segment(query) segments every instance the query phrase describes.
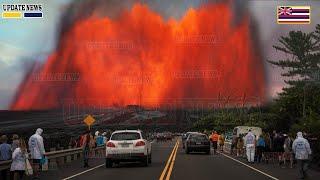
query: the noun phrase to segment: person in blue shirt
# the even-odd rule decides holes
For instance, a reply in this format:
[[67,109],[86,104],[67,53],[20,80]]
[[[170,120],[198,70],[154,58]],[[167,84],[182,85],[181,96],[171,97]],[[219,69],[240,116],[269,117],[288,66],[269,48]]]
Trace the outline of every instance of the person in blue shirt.
[[263,136],[261,135],[260,135],[257,141],[257,162],[260,163],[262,158],[262,155],[265,149],[266,144]]
[[103,136],[99,133],[97,137],[96,138],[96,143],[98,147],[101,146],[105,145],[104,144],[104,140]]
[[[0,148],[0,161],[4,161],[12,159],[11,158],[11,153],[12,155],[11,148],[11,144],[10,146],[7,142],[8,139],[6,135],[2,135],[0,138],[0,143],[1,141]],[[7,177],[8,169],[3,169],[5,170],[1,170],[1,176],[3,180],[7,179]]]

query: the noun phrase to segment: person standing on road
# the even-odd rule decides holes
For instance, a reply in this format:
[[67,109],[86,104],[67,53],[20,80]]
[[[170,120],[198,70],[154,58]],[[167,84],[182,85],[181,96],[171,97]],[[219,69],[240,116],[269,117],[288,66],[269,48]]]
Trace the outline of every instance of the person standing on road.
[[272,148],[272,141],[270,135],[270,133],[265,133],[264,139],[265,141],[266,146],[265,147],[265,152],[270,152]]
[[247,134],[244,139],[245,139],[246,153],[248,162],[253,163],[254,163],[255,151],[255,137],[253,133],[251,132],[251,128]]
[[12,137],[12,140],[11,149],[13,153],[14,151],[19,145],[19,136],[16,134],[15,133]]
[[237,149],[237,136],[234,135],[232,138],[231,145],[231,155],[234,155],[235,154],[234,149]]
[[108,134],[105,132],[102,133],[103,140],[104,146],[108,140],[106,136]]
[[257,141],[257,162],[260,163],[262,158],[262,155],[265,149],[266,144],[263,136],[261,135],[260,135]]
[[297,162],[300,178],[303,179],[307,176],[308,165],[308,161],[310,158],[312,152],[311,151],[310,145],[308,141],[308,140],[303,137],[302,132],[298,132],[297,134],[297,138],[294,141],[292,145],[292,149],[295,155],[296,160],[297,158]]
[[103,146],[104,144],[104,137],[99,133],[95,140],[96,140],[96,143],[97,147]]
[[223,132],[219,137],[219,146],[220,152],[223,152],[223,150],[225,139]]
[[89,130],[83,135],[82,134],[81,141],[81,146],[83,150],[84,164],[84,168],[88,168],[89,166],[89,156],[92,146],[93,142],[92,144],[93,138]]
[[40,160],[44,158],[45,151],[44,146],[43,139],[41,135],[43,132],[44,131],[40,128],[39,127],[36,131],[36,133],[29,138],[28,144],[32,161],[33,172],[35,177],[33,178],[35,179],[39,179],[39,171],[41,168]]
[[[6,161],[11,159],[11,147],[7,142],[8,139],[6,135],[2,135],[0,138],[0,161]],[[4,180],[8,179],[7,178],[7,174],[9,170],[10,169],[4,169],[2,170],[1,171],[1,178]]]
[[97,140],[99,137],[100,136],[100,132],[98,131],[96,131],[95,134],[94,139],[94,143],[95,143],[94,147],[97,147],[98,145]]
[[236,143],[237,149],[237,157],[242,156],[243,156],[244,143],[243,136],[244,135],[239,135],[239,137],[237,137],[237,145]]
[[219,136],[218,133],[215,131],[213,131],[211,137],[210,135],[210,140],[212,143],[213,150],[213,154],[216,154],[216,152],[218,145],[217,147],[218,143]]
[[293,141],[292,141],[291,137],[286,134],[284,134],[285,139],[283,147],[284,148],[283,159],[282,157],[283,161],[283,165],[285,166],[287,158],[288,159],[290,160],[290,168],[294,167],[293,166],[293,162],[292,149],[292,145]]
[[13,179],[15,180],[20,179],[20,180],[24,179],[24,177],[26,166],[26,160],[28,157],[28,155],[25,141],[23,139],[19,139],[18,142],[18,146],[14,151],[12,155],[12,162],[11,166],[10,171],[13,172]]

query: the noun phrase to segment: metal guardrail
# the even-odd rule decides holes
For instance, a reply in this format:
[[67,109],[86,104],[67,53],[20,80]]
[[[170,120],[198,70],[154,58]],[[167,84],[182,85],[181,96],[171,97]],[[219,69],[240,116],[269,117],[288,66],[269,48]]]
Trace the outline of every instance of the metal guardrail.
[[7,161],[0,161],[0,170],[2,170],[10,168],[11,162],[13,161],[9,160]]
[[[76,148],[68,149],[64,150],[52,151],[45,153],[45,155],[48,159],[49,170],[50,169],[55,169],[60,165],[71,162],[73,160],[77,160],[78,158],[82,158],[82,154],[83,150],[80,146],[80,148]],[[10,168],[12,161],[13,160],[9,160],[5,161],[0,161],[0,170],[9,169],[11,169]],[[100,146],[102,147],[98,147],[92,150],[93,154],[97,154],[101,155],[102,154],[104,155],[105,153],[100,153],[105,150],[105,146]]]

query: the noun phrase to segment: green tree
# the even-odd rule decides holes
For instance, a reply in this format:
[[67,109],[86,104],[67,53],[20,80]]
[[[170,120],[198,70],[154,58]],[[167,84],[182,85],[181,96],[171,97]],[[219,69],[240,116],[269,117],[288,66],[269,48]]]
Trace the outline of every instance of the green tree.
[[305,82],[315,80],[317,72],[319,72],[320,59],[319,58],[319,39],[320,35],[318,31],[320,30],[318,24],[316,31],[310,33],[306,33],[299,31],[290,31],[288,36],[281,36],[279,39],[280,45],[274,45],[273,47],[278,50],[286,54],[287,59],[282,59],[275,61],[268,60],[268,62],[272,64],[281,67],[282,69],[286,69],[288,70],[280,75],[291,78],[292,79],[284,81],[290,85],[300,85],[302,82],[303,86]]
[[287,36],[281,36],[279,39],[279,45],[274,45],[273,48],[285,54],[286,59],[274,60],[268,60],[268,62],[285,70],[285,72],[281,74],[284,77],[290,79],[285,81],[289,86],[283,88],[283,92],[279,94],[276,106],[279,110],[281,114],[280,116],[286,123],[289,126],[301,119],[301,116],[305,118],[307,109],[305,104],[308,104],[308,107],[314,103],[312,99],[310,101],[310,92],[314,92],[319,87],[320,61],[320,25],[317,24],[315,32],[306,33],[299,31],[290,31]]

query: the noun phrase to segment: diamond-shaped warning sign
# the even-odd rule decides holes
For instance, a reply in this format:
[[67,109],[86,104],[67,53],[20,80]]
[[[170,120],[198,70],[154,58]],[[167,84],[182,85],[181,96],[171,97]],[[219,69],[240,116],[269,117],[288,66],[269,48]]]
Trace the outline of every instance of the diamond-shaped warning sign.
[[84,122],[87,126],[91,126],[95,121],[95,119],[90,115],[89,115],[84,119]]

